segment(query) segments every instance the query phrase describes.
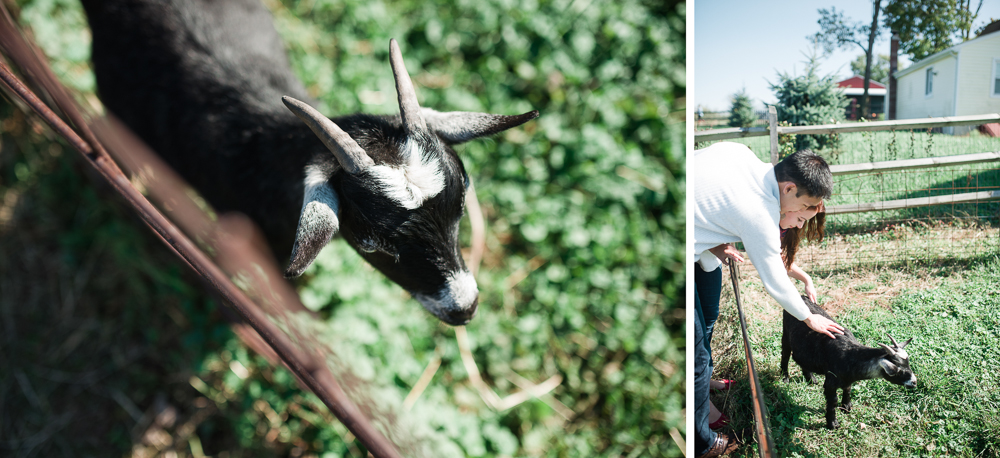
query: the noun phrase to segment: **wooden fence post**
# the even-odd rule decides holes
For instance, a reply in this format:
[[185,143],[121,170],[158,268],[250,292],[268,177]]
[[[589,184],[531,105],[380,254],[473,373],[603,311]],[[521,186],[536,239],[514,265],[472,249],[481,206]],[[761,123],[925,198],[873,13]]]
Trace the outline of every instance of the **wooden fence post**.
[[770,139],[770,147],[771,161],[772,165],[776,165],[778,161],[778,145],[777,122],[776,107],[772,105],[768,107],[768,116]]

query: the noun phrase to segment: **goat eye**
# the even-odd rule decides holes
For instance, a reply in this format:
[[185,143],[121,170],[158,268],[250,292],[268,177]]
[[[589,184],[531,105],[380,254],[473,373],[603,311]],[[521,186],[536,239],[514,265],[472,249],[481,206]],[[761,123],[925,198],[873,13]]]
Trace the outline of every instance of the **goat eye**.
[[372,239],[366,239],[359,241],[358,246],[359,250],[365,253],[372,253],[376,251],[379,251],[380,247],[376,241]]

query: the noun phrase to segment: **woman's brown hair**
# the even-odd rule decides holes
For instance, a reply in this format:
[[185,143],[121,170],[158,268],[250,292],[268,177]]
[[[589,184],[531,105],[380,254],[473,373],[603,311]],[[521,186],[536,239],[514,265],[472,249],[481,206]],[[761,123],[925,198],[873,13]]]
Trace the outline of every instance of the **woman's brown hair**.
[[824,228],[825,224],[825,211],[817,213],[814,217],[809,219],[801,228],[790,228],[786,230],[781,241],[781,249],[786,269],[789,270],[793,262],[802,234],[810,241],[815,242],[821,241],[825,232]]

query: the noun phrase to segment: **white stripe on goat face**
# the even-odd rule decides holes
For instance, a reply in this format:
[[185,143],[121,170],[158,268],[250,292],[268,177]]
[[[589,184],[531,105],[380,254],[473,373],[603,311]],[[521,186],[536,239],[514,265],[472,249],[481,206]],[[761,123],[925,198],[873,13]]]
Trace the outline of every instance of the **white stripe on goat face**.
[[450,275],[444,286],[436,293],[432,295],[418,294],[413,295],[427,310],[440,317],[470,309],[478,296],[478,286],[473,276],[467,269]]
[[406,161],[401,168],[384,165],[375,165],[370,168],[370,173],[380,185],[385,196],[408,210],[419,208],[425,201],[431,199],[443,190],[444,184],[444,176],[439,159],[431,155],[425,156],[419,145],[413,140],[408,138],[403,145],[401,152]]

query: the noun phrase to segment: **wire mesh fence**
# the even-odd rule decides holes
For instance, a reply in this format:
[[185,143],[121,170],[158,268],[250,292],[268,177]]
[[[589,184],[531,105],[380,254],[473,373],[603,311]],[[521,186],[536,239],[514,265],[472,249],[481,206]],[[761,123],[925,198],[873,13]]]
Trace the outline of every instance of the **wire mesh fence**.
[[[953,262],[998,253],[1000,238],[997,227],[1000,214],[1000,201],[973,198],[968,201],[943,204],[827,215],[826,236],[822,242],[805,246],[798,258],[803,265],[816,271],[916,264],[922,265]],[[924,197],[977,193],[1000,190],[1000,167],[996,162],[974,166],[945,167],[917,170],[904,170],[837,177],[832,205],[844,205],[894,201],[919,204]]]

